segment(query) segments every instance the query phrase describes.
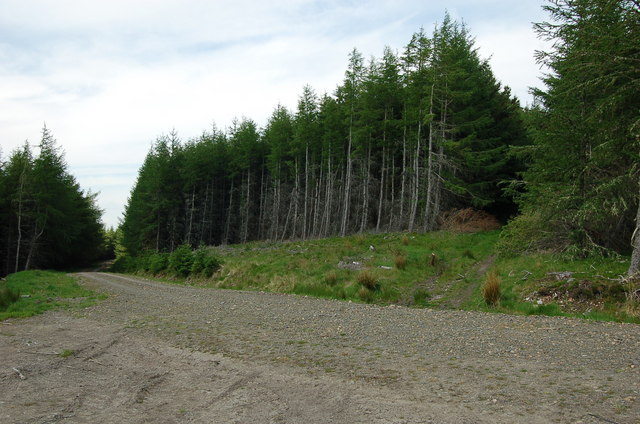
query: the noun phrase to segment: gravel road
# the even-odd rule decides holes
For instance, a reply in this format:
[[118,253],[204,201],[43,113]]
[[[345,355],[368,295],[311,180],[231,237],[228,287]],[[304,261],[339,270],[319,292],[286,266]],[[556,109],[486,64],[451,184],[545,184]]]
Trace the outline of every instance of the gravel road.
[[634,423],[640,423],[640,325],[600,323],[565,318],[513,316],[472,312],[383,307],[277,294],[209,289],[161,284],[127,276],[102,273],[80,273],[84,286],[110,294],[108,299],[92,307],[70,312],[55,312],[24,320],[10,320],[0,323],[0,423],[98,422],[111,423]]

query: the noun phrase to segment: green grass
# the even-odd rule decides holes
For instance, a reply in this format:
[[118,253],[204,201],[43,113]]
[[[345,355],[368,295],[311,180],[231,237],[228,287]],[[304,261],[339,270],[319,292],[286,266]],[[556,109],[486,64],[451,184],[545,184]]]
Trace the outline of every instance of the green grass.
[[[414,307],[456,308],[526,315],[570,316],[600,320],[640,322],[640,318],[625,314],[619,291],[616,298],[612,280],[625,273],[629,258],[615,259],[568,260],[554,254],[544,254],[505,258],[497,256],[495,247],[500,235],[500,230],[470,234],[443,231],[423,234],[411,233],[364,234],[341,238],[337,237],[317,240],[289,242],[257,242],[210,248],[213,254],[221,259],[222,268],[210,278],[198,280],[173,280],[174,283],[187,283],[220,288],[278,292],[385,305],[392,304]],[[572,271],[578,283],[583,280],[593,282],[600,292],[604,286],[611,285],[612,289],[596,300],[597,306],[584,308],[582,304],[568,305],[546,299],[542,306],[530,295],[547,286],[556,291],[577,283],[550,281],[547,272]],[[490,271],[500,280],[500,299],[495,306],[488,306],[482,295],[482,287]],[[398,257],[402,257],[402,264],[398,266]]]
[[6,287],[21,294],[19,299],[6,307],[0,310],[0,320],[11,318],[27,317],[39,314],[51,309],[75,307],[85,307],[94,303],[98,299],[104,297],[79,286],[76,278],[61,272],[35,270],[37,271],[25,271],[9,275],[4,282],[0,283],[0,288]]

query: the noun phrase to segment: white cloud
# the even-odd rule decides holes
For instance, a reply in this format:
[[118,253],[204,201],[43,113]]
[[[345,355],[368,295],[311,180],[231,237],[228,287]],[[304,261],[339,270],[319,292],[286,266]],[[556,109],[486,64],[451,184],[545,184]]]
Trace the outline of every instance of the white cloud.
[[[380,56],[385,44],[400,51],[421,24],[427,33],[444,17],[444,5],[416,0],[324,1],[318,0],[236,1],[174,0],[117,0],[103,1],[61,0],[50,2],[31,0],[3,0],[0,4],[0,132],[3,156],[27,139],[37,145],[44,121],[64,148],[70,168],[84,188],[102,192],[98,197],[108,225],[115,225],[151,142],[158,136],[175,128],[184,140],[199,135],[215,121],[223,129],[234,117],[247,116],[262,125],[278,102],[293,109],[303,86],[308,83],[319,93],[332,92],[343,77],[349,51],[355,46],[366,55]],[[509,0],[452,0],[446,5],[454,18],[462,17],[468,23],[483,56],[490,56],[496,76],[523,99],[528,86],[537,84],[537,68],[531,55],[536,42],[529,22],[540,15],[538,1],[518,3],[517,9]]]

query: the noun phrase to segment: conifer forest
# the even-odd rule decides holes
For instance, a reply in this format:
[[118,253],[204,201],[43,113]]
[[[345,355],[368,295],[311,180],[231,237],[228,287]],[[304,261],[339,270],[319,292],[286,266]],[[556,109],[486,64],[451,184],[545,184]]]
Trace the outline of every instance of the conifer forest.
[[[249,117],[238,118],[227,128],[208,127],[197,139],[181,140],[176,130],[157,138],[148,152],[129,197],[118,232],[121,249],[132,257],[148,250],[171,252],[185,244],[193,247],[265,240],[311,239],[365,232],[425,232],[439,229],[444,214],[453,209],[472,208],[488,212],[507,224],[502,233],[501,247],[514,254],[553,248],[576,256],[632,254],[630,275],[640,268],[640,3],[636,0],[549,0],[544,5],[549,20],[533,25],[538,37],[549,42],[550,48],[536,54],[545,88],[536,90],[533,104],[524,106],[495,77],[487,59],[480,57],[471,30],[448,15],[431,31],[417,30],[402,49],[384,48],[380,57],[365,58],[356,47],[349,53],[343,79],[331,93],[319,93],[311,86],[302,87],[295,110],[277,104],[263,128]],[[97,254],[101,243],[100,213],[91,195],[84,194],[66,171],[63,159],[49,141],[52,136],[45,128],[40,155],[34,159],[28,146],[3,159],[0,177],[2,227],[0,252],[4,274],[33,266],[55,265]]]

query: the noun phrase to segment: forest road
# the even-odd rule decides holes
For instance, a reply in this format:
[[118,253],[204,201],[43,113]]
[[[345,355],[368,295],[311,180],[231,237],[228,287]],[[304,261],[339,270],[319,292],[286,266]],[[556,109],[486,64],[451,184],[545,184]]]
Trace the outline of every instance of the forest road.
[[640,325],[589,322],[573,319],[531,316],[527,317],[471,312],[382,307],[277,294],[208,289],[156,283],[133,277],[102,273],[80,273],[83,285],[110,295],[93,307],[0,322],[0,423],[474,423],[640,423]]

